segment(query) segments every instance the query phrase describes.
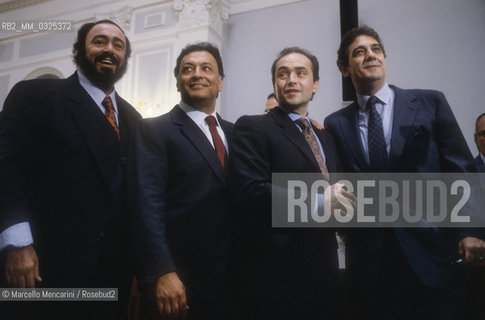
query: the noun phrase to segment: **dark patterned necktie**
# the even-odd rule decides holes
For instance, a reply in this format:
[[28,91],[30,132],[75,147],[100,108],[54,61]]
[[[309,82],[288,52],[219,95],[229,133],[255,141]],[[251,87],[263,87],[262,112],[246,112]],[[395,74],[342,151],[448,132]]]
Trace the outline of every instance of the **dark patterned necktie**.
[[226,172],[227,168],[228,157],[227,154],[226,149],[222,140],[218,132],[216,127],[217,123],[215,117],[211,115],[206,117],[206,122],[208,123],[210,132],[211,133],[217,156],[223,167]]
[[382,120],[379,114],[376,109],[375,104],[379,101],[377,97],[371,96],[368,100],[366,105],[366,109],[369,113],[368,128],[368,148],[370,164],[373,172],[388,172],[388,155],[384,135]]
[[322,152],[320,149],[317,139],[313,133],[311,129],[310,125],[307,119],[303,118],[299,118],[296,122],[298,126],[302,129],[302,133],[306,141],[310,147],[320,169],[326,180],[329,180],[329,174],[323,156]]
[[105,110],[105,115],[117,134],[118,139],[120,139],[120,135],[119,128],[118,126],[114,108],[112,102],[111,98],[108,96],[103,100],[102,105],[104,106]]

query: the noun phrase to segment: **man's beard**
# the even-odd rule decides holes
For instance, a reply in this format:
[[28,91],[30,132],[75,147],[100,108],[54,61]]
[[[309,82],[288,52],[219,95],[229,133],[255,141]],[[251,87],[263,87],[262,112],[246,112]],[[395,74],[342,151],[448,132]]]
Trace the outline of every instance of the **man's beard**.
[[[83,73],[88,79],[94,85],[104,91],[111,89],[118,80],[123,76],[127,69],[127,64],[125,60],[124,64],[113,72],[111,69],[107,68],[104,71],[106,72],[100,72],[96,69],[95,65],[88,60],[86,56],[82,56],[79,66]],[[95,63],[100,61],[107,57],[109,57],[114,64],[118,66],[119,60],[110,53],[104,53],[95,58]]]

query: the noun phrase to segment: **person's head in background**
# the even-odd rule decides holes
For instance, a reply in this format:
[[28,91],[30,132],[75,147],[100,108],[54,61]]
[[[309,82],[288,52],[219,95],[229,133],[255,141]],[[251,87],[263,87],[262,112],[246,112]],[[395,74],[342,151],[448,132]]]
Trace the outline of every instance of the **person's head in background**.
[[267,113],[278,105],[278,100],[277,102],[276,97],[274,93],[270,93],[267,98],[266,105],[265,104],[265,109],[264,113],[266,114]]

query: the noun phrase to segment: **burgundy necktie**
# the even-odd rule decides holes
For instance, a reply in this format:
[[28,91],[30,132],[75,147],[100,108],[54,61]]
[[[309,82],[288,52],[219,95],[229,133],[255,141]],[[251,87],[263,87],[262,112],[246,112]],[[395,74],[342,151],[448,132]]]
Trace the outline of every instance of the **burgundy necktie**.
[[214,116],[211,115],[206,117],[206,122],[208,123],[210,132],[211,133],[216,152],[219,160],[224,169],[227,170],[227,164],[228,158],[225,146],[217,130],[216,125],[217,125],[216,120]]
[[317,139],[311,130],[310,124],[307,119],[303,118],[299,118],[296,122],[301,129],[305,139],[312,151],[318,164],[320,169],[326,180],[329,180],[329,174],[324,160],[322,156],[323,154],[319,146]]
[[103,100],[102,105],[104,106],[105,110],[105,115],[112,126],[116,132],[119,140],[120,138],[119,128],[118,126],[115,114],[115,111],[110,97],[108,96]]

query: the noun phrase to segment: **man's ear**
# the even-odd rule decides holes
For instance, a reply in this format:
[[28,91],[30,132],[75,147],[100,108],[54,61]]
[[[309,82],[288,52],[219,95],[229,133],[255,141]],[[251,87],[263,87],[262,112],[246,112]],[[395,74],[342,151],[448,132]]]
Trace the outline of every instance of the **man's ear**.
[[223,88],[223,79],[220,77],[219,76],[218,83],[218,92],[221,92]]
[[341,73],[342,73],[343,77],[350,77],[350,73],[348,72],[347,67],[346,67],[342,65],[338,65],[338,68]]

